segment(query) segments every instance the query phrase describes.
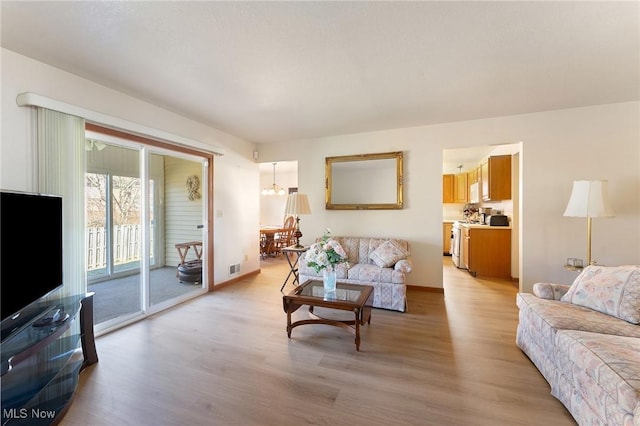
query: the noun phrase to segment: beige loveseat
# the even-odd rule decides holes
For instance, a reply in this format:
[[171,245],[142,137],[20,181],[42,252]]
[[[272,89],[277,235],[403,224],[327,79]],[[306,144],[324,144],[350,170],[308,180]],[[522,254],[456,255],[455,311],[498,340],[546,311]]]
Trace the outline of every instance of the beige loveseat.
[[520,309],[516,343],[536,366],[551,386],[551,393],[563,403],[579,425],[605,425],[640,426],[640,324],[640,266],[605,267],[601,266],[589,266],[579,275],[571,286],[549,283],[538,283],[533,286],[534,294],[518,293],[517,304]]
[[[336,268],[336,282],[370,285],[374,287],[373,302],[374,307],[404,312],[407,306],[406,295],[406,277],[412,268],[409,241],[388,238],[350,237],[330,237],[338,241],[347,254],[347,264],[339,264]],[[299,279],[301,284],[309,279],[321,279],[322,273],[318,273],[311,267],[307,265],[302,255],[299,265]]]

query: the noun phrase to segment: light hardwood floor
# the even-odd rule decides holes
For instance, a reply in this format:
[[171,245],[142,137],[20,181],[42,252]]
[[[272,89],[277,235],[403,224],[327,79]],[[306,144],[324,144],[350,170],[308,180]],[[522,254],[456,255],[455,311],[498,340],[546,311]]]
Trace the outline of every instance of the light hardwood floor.
[[[288,270],[285,260],[263,260],[261,274],[183,304],[171,310],[96,339],[100,362],[81,373],[79,390],[61,425],[392,425],[576,425],[561,403],[551,396],[548,384],[514,342],[517,322],[516,289],[511,283],[475,278],[452,267],[449,258],[444,258],[445,294],[409,290],[409,312],[403,313],[374,309],[370,326],[363,326],[360,352],[356,351],[352,335],[340,328],[321,325],[304,325],[293,330],[291,340],[287,338],[280,286]],[[304,316],[307,310],[294,314]]]

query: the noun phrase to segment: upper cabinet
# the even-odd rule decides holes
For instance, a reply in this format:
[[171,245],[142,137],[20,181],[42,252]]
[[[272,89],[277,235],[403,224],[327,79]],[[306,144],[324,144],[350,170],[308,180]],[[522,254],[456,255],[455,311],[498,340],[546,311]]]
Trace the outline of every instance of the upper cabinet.
[[498,155],[487,157],[478,167],[472,168],[468,173],[448,174],[443,174],[443,203],[476,203],[494,201],[511,200],[511,155]]
[[480,180],[481,170],[480,172],[481,167],[479,166],[475,168],[468,172],[468,202],[473,203],[477,203],[481,202],[481,185]]
[[481,167],[476,167],[478,168],[474,168],[467,173],[468,177],[468,185],[470,186],[475,183],[479,182],[480,168]]
[[443,174],[443,203],[468,203],[468,181],[466,173],[461,173],[457,174]]
[[454,203],[454,174],[444,174],[442,178],[443,180],[443,203]]
[[492,156],[483,161],[480,167],[480,177],[482,188],[482,197],[483,201],[490,201],[511,200],[511,155],[501,155],[499,156]]
[[454,176],[454,203],[468,203],[468,178],[467,173],[460,173],[455,175]]

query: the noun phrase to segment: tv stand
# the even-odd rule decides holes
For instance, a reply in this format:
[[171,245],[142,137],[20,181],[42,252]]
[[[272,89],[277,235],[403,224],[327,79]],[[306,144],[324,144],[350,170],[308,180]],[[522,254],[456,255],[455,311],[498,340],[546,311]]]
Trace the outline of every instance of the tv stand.
[[71,296],[52,301],[40,301],[35,315],[21,327],[7,336],[2,342],[0,348],[1,363],[0,367],[2,408],[2,425],[27,424],[49,424],[58,422],[66,411],[76,389],[80,371],[87,366],[98,361],[93,332],[93,293]]
[[44,316],[33,322],[33,327],[40,327],[55,326],[55,327],[59,326],[63,323],[70,318],[70,315],[63,310],[65,306],[57,305],[46,314]]

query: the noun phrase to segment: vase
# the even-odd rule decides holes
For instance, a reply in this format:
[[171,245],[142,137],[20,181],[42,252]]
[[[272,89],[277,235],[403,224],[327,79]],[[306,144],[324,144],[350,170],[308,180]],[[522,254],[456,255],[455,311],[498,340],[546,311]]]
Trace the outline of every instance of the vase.
[[325,292],[335,292],[336,288],[336,273],[335,269],[331,268],[324,268],[323,271],[323,284]]

